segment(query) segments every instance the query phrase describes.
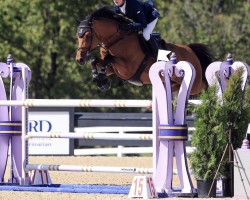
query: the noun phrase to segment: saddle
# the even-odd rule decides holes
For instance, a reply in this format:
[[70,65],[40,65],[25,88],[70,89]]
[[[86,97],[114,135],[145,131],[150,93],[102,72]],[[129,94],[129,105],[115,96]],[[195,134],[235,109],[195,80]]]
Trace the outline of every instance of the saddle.
[[143,71],[145,70],[147,61],[148,61],[149,57],[152,57],[157,58],[159,49],[166,49],[164,45],[165,42],[161,37],[159,33],[155,33],[151,34],[149,42],[148,40],[147,42],[143,36],[142,32],[139,32],[138,34],[139,42],[143,51],[145,54],[145,56],[143,60],[139,66],[136,72],[132,78],[126,81],[134,85],[141,86],[144,84],[140,81],[140,77]]
[[146,41],[144,37],[143,36],[142,32],[139,32],[138,35],[139,41],[142,49],[144,53],[148,56],[153,57],[157,57],[159,48],[160,49],[164,49],[164,46],[162,45],[162,41],[160,33],[152,33],[150,36],[150,40]]

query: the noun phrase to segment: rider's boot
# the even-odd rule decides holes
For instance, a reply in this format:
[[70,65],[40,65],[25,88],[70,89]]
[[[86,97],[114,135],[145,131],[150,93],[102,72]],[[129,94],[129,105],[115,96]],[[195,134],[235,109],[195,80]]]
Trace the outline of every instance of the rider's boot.
[[139,42],[144,53],[147,54],[148,54],[148,53],[150,50],[151,49],[148,44],[143,35],[142,31],[139,31],[138,34]]
[[157,57],[158,53],[159,47],[158,39],[154,37],[151,37],[147,42],[148,45],[151,52],[152,56]]

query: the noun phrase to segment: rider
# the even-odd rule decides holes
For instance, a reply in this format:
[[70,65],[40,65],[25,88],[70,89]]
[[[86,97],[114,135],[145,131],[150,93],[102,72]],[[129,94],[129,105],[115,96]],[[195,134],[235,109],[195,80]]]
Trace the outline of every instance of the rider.
[[133,20],[133,23],[127,24],[120,24],[119,28],[126,31],[128,30],[143,31],[143,36],[153,51],[154,53],[158,52],[158,45],[156,41],[154,41],[154,38],[150,37],[151,34],[156,25],[156,24],[160,15],[159,13],[154,6],[152,0],[148,0],[147,2],[143,2],[139,0],[113,0],[114,4],[114,10],[116,13],[125,15],[129,18]]

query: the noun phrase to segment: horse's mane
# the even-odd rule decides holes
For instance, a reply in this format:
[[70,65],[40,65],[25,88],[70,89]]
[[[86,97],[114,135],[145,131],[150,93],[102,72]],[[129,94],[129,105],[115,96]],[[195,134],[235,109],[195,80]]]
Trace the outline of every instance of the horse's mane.
[[132,20],[123,15],[119,14],[116,13],[107,6],[104,6],[100,8],[95,11],[89,16],[88,17],[89,22],[93,21],[91,20],[107,19],[111,19],[117,21],[119,23],[131,23],[132,21]]

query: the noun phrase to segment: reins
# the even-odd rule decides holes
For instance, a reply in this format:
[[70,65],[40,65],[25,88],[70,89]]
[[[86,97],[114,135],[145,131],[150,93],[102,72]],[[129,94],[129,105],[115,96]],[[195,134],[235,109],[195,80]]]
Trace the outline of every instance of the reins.
[[[113,46],[120,41],[126,38],[126,36],[127,36],[133,33],[133,31],[129,31],[126,33],[121,33],[121,32],[118,27],[118,23],[117,26],[117,31],[109,38],[104,41],[101,40],[104,38],[99,37],[95,32],[93,27],[93,23],[92,26],[92,31],[94,31],[94,33],[99,42],[100,46],[106,50],[107,51]],[[110,20],[108,19],[104,19],[108,21]],[[101,41],[103,42],[100,42]]]

